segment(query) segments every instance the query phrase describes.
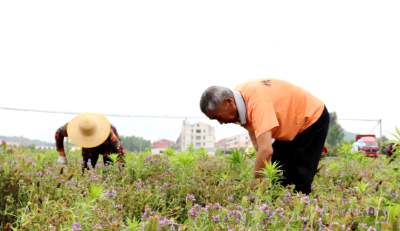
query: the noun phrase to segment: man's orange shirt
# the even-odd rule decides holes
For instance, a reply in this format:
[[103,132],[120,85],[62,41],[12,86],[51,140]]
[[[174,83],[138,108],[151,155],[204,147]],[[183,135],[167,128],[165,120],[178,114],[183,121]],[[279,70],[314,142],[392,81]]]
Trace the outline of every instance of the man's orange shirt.
[[249,131],[254,131],[257,138],[262,134],[271,130],[273,138],[277,140],[290,141],[318,120],[324,109],[324,103],[319,99],[300,87],[286,81],[277,79],[258,79],[248,81],[237,86],[235,90],[240,92],[243,98],[246,109],[246,123],[241,125]]

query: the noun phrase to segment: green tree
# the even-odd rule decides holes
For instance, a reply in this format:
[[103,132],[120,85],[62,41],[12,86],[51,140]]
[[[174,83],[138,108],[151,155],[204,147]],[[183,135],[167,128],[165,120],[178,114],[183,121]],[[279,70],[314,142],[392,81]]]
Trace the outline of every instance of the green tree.
[[[382,137],[382,145],[380,147],[380,152],[381,154],[385,154],[386,153],[387,145],[385,145],[385,142],[389,140],[386,136],[383,135]],[[379,146],[381,144],[380,139],[381,141],[381,138],[378,138],[377,141]]]
[[329,127],[330,129],[333,125],[338,124],[337,121],[337,116],[336,112],[331,112],[330,114],[329,112],[330,120]]
[[338,145],[344,138],[344,130],[341,126],[341,125],[337,123],[337,116],[336,112],[332,112],[331,114],[330,112],[330,120],[329,129],[326,141],[331,148],[332,148]]
[[151,142],[150,140],[146,140],[141,137],[131,136],[120,136],[121,142],[124,148],[129,151],[142,151],[146,149],[147,148],[151,148]]
[[25,147],[33,151],[37,150],[36,149],[35,143],[34,145],[33,143]]

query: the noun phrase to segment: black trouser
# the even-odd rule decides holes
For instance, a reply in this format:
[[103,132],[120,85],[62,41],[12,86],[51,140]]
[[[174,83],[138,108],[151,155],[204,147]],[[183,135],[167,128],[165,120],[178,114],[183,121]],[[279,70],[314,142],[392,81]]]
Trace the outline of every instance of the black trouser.
[[323,113],[317,121],[304,131],[296,136],[294,140],[290,141],[280,141],[276,140],[273,144],[273,150],[272,161],[278,161],[279,165],[283,165],[282,167],[284,179],[281,180],[282,185],[287,186],[285,185],[294,184],[295,186],[295,190],[308,195],[311,191],[311,185],[318,166],[319,161],[321,157],[322,150],[324,146],[329,126],[329,114],[325,106]]
[[91,156],[83,155],[83,169],[81,170],[88,169],[88,162],[90,158],[92,168],[93,167],[94,169],[97,162],[100,155],[103,156],[103,162],[106,164],[108,164],[112,162],[108,157],[100,154],[92,154]]

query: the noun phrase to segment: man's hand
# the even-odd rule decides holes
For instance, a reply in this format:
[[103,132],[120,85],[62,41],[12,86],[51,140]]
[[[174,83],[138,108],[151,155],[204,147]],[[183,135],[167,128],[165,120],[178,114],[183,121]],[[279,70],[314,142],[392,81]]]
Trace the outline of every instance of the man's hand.
[[255,165],[254,172],[255,178],[259,178],[263,177],[257,172],[265,167],[265,160],[269,162],[271,161],[272,156],[273,152],[272,143],[272,137],[271,130],[260,135],[257,139],[258,148],[258,152],[255,161]]
[[62,157],[66,157],[66,155],[64,151],[59,151],[59,156]]
[[67,165],[67,159],[64,151],[59,151],[59,157],[57,161],[58,164]]
[[57,161],[57,163],[63,165],[67,165],[67,158],[66,157],[62,157],[60,155]]

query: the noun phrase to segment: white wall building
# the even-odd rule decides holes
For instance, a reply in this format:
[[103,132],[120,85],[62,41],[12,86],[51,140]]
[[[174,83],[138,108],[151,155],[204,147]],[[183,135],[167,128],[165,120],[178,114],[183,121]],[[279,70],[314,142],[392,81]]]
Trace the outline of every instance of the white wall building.
[[226,144],[225,146],[227,151],[231,149],[237,149],[242,148],[244,149],[251,145],[252,145],[252,143],[249,135],[247,131],[246,133],[244,133],[226,138]]
[[191,125],[187,120],[184,120],[182,126],[180,135],[177,141],[178,148],[182,151],[187,149],[188,145],[193,144],[194,148],[198,149],[202,147],[211,153],[211,152],[215,152],[215,128],[210,125],[202,122],[198,122]]
[[42,146],[36,146],[35,149],[42,150],[52,150],[57,148],[54,146],[46,146],[40,145]]

